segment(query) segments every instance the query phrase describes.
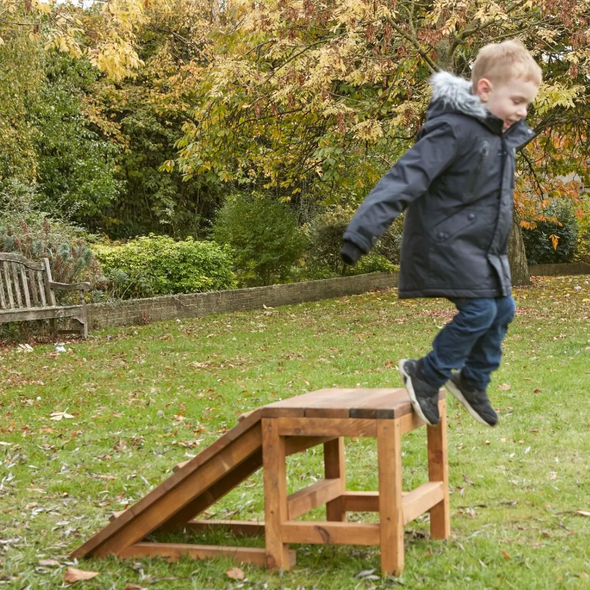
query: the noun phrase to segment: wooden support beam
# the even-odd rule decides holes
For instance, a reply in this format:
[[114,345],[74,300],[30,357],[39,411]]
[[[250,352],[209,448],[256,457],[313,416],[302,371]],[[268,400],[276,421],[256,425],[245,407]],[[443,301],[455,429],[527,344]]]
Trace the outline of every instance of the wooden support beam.
[[370,524],[343,522],[324,522],[320,523],[310,522],[286,522],[281,527],[281,534],[285,543],[330,544],[357,545],[375,546],[380,544],[380,524]]
[[324,471],[326,479],[336,479],[339,483],[339,491],[336,498],[326,502],[326,517],[327,521],[336,522],[342,522],[346,521],[346,512],[343,507],[341,496],[346,490],[345,458],[344,441],[343,437],[340,437],[324,444]]
[[379,491],[346,491],[341,497],[343,508],[346,512],[379,512]]
[[258,537],[264,536],[265,532],[265,527],[264,523],[260,523],[247,521],[231,520],[225,520],[210,519],[206,520],[191,520],[185,524],[185,528],[197,532],[208,532],[221,530],[229,532],[237,536]]
[[431,482],[441,482],[443,495],[439,503],[432,507],[430,511],[431,538],[438,539],[446,539],[450,537],[450,515],[447,446],[446,409],[446,400],[439,400],[440,423],[435,427],[427,426],[427,433],[428,463],[429,478]]
[[340,479],[324,479],[302,489],[287,497],[287,520],[293,520],[317,507],[325,504],[340,496],[341,492],[341,484]]
[[442,482],[429,482],[424,484],[404,495],[403,500],[403,523],[404,525],[413,520],[417,517],[429,510],[444,499],[444,492]]
[[263,464],[264,468],[263,473],[265,505],[265,527],[267,567],[272,570],[289,568],[288,547],[281,534],[281,526],[287,519],[286,468],[285,439],[279,435],[277,420],[262,418],[262,425]]
[[[185,556],[195,559],[203,559],[219,557],[231,558],[240,563],[249,563],[261,566],[265,566],[266,553],[264,548],[257,548],[222,546],[217,546],[171,543],[161,543],[141,542],[120,551],[118,556],[122,558],[162,557],[168,558],[171,562]],[[290,566],[294,565],[296,561],[295,551],[290,551],[288,557]]]
[[379,488],[380,543],[381,549],[381,565],[382,573],[399,576],[403,573],[404,565],[404,540],[403,521],[401,439],[401,423],[399,418],[395,420],[379,420],[377,428]]
[[344,436],[356,436],[375,437],[377,433],[377,421],[365,419],[302,418],[294,417],[292,418],[278,418],[274,419],[277,424],[278,431],[281,436],[328,436],[333,438]]

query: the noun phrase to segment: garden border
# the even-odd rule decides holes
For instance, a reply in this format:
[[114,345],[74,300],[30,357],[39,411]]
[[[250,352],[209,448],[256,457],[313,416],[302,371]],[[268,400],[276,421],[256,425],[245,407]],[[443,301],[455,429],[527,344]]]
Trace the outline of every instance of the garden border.
[[146,324],[154,322],[189,317],[196,317],[238,311],[260,309],[360,294],[372,291],[396,287],[398,283],[398,271],[391,273],[370,273],[346,277],[232,290],[188,294],[168,295],[151,298],[126,300],[92,304],[87,306],[90,328],[93,330],[111,327]]

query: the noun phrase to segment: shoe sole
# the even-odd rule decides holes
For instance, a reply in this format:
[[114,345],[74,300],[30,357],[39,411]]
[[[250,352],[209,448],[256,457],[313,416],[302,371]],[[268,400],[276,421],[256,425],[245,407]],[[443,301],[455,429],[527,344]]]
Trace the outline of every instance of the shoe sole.
[[475,420],[484,425],[490,427],[494,427],[495,425],[490,424],[481,417],[473,408],[468,402],[459,389],[455,385],[450,379],[445,384],[446,389],[463,405],[468,412]]
[[403,367],[404,363],[409,359],[401,359],[398,364],[398,368],[403,381],[411,401],[412,406],[415,412],[419,417],[422,421],[431,426],[437,426],[429,421],[424,414],[420,405],[416,397],[412,384],[411,376],[407,373]]

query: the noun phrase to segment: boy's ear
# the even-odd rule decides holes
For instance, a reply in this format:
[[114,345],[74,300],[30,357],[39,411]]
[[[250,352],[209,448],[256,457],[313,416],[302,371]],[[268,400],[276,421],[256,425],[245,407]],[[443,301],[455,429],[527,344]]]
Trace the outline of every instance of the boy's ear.
[[476,89],[477,94],[480,98],[482,102],[486,103],[489,99],[489,96],[492,90],[492,84],[489,79],[483,78],[478,81]]

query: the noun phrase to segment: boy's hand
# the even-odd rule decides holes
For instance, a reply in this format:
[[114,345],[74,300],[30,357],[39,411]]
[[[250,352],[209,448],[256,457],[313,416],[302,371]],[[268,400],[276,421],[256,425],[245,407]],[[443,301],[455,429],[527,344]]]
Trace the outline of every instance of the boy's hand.
[[363,253],[355,244],[349,241],[344,241],[343,245],[340,251],[341,258],[345,264],[352,265],[356,263],[359,260]]

